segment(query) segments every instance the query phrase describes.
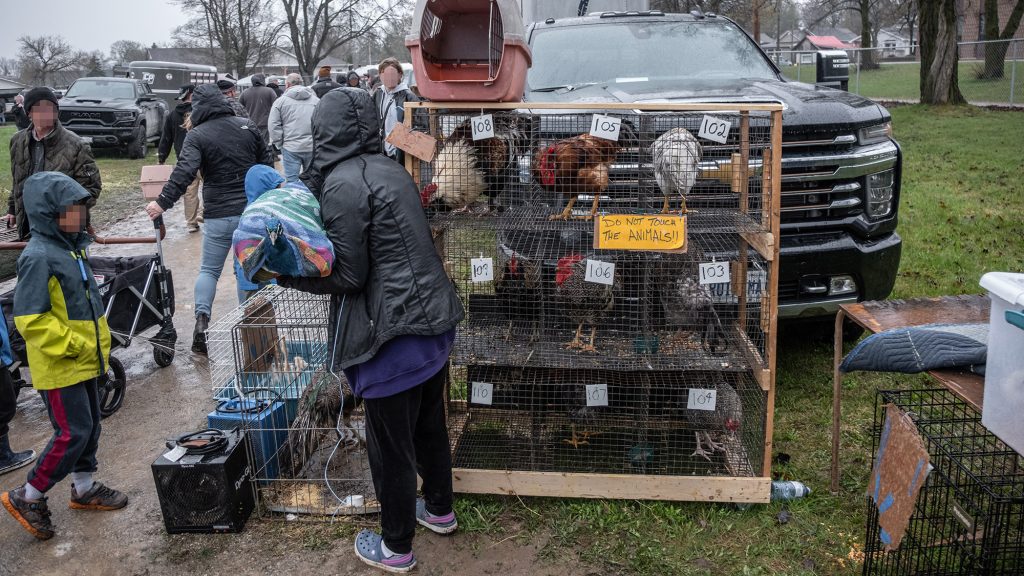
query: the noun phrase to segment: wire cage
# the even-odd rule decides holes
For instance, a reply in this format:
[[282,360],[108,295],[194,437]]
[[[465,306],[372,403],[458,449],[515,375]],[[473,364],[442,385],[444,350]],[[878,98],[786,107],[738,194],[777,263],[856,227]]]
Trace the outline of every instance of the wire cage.
[[357,407],[343,374],[335,374],[329,369],[328,324],[330,309],[329,298],[269,285],[208,329],[207,337],[214,397],[218,404],[208,417],[211,428],[244,427],[250,440],[250,461],[261,496],[256,507],[264,513],[359,514],[378,511],[365,450],[365,428],[361,410]]
[[877,508],[869,499],[865,552],[864,574],[879,575],[1015,575],[1024,573],[1024,459],[981,425],[981,415],[947,389],[879,391],[876,398],[873,449],[877,452],[887,404],[894,404],[912,418],[928,451],[933,468],[920,492],[903,540],[898,550],[886,552],[880,539]]
[[437,141],[430,161],[407,156],[406,165],[419,187],[437,251],[467,310],[452,351],[449,413],[457,491],[510,492],[533,495],[767,501],[773,398],[778,219],[777,183],[771,178],[782,139],[778,105],[691,106],[662,104],[601,107],[587,104],[466,104],[455,110],[436,103],[417,103],[406,123]]

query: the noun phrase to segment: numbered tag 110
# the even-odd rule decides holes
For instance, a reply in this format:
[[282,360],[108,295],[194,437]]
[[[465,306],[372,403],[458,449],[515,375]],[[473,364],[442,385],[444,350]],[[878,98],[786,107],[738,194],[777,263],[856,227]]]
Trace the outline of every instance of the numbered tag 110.
[[703,118],[698,134],[699,137],[723,144],[727,143],[729,132],[731,128],[731,121],[725,120],[706,115]]
[[699,264],[699,285],[726,283],[731,282],[730,269],[730,265],[728,261],[721,262],[703,263]]
[[476,404],[491,405],[493,398],[493,384],[484,382],[471,382],[471,393],[470,402]]
[[621,119],[619,118],[595,114],[592,120],[590,132],[591,136],[613,141],[618,141],[621,127]]
[[687,409],[714,411],[717,397],[717,390],[713,389],[695,389],[691,388],[688,393]]
[[494,137],[494,124],[492,114],[484,114],[479,116],[470,118],[472,134],[472,139],[475,141]]
[[610,263],[589,259],[587,261],[585,276],[584,280],[588,282],[597,283],[607,285],[612,285],[614,281],[615,263]]
[[585,386],[586,390],[586,405],[589,407],[608,406],[608,397],[607,384],[590,384]]
[[471,281],[475,283],[493,281],[493,258],[475,258],[471,260]]

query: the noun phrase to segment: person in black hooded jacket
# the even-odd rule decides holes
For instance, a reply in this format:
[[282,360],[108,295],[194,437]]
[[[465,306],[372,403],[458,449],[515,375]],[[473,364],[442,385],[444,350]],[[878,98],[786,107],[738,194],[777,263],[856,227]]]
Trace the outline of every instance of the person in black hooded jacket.
[[[368,454],[376,494],[381,508],[382,535],[364,529],[356,538],[356,553],[363,562],[391,571],[409,571],[415,564],[411,546],[417,522],[437,533],[450,534],[458,526],[453,512],[451,464],[443,401],[448,359],[456,328],[465,311],[436,251],[415,182],[401,166],[382,155],[378,115],[370,95],[360,88],[341,87],[326,93],[312,117],[314,148],[312,164],[301,178],[320,201],[324,227],[333,245],[335,257],[330,276],[322,278],[278,277],[279,285],[332,296],[328,346],[331,354],[330,368],[343,370],[356,396],[364,400]],[[417,469],[422,477],[424,499],[416,500]]]
[[265,85],[265,76],[261,74],[254,74],[251,78],[252,86],[244,91],[238,101],[247,109],[249,118],[255,122],[265,141],[269,143],[269,135],[268,122],[271,107],[278,96],[276,92]]
[[[158,148],[157,160],[160,165],[165,163],[173,146],[176,156],[180,156],[183,143],[186,133],[185,122],[191,112],[192,106],[191,101],[195,87],[193,83],[181,87],[177,98],[180,102],[175,108],[166,115]],[[199,223],[202,219],[201,205],[199,197],[199,189],[202,182],[201,173],[189,186],[184,195],[184,206],[187,228],[190,233],[199,231]]]
[[[216,291],[216,286],[232,243],[232,236],[247,202],[244,180],[249,168],[258,163],[273,167],[273,158],[256,125],[248,119],[237,117],[215,83],[198,86],[193,94],[191,120],[192,128],[185,137],[177,164],[157,200],[147,204],[146,211],[152,219],[156,219],[182,196],[199,171],[203,173],[203,190],[205,229],[203,239],[201,263],[194,290],[196,323],[193,336],[192,351],[206,355],[206,332]],[[244,294],[239,293],[239,302],[244,301]]]

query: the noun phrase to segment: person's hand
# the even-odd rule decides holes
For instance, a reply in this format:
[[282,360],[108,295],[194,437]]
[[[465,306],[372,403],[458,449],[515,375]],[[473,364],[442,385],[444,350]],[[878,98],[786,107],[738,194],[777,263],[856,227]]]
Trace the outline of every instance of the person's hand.
[[146,211],[149,216],[151,220],[154,220],[162,214],[165,210],[155,201],[151,201],[146,207]]
[[16,218],[14,214],[7,214],[5,218],[7,228],[13,228],[16,222]]

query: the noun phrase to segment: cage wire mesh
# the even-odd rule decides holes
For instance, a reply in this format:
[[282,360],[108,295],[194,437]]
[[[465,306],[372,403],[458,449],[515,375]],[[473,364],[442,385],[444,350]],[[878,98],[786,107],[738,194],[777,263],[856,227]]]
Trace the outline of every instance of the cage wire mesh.
[[328,325],[330,310],[329,298],[270,285],[211,326],[207,333],[214,397],[219,403],[210,417],[211,424],[244,427],[250,440],[250,460],[260,492],[259,509],[263,512],[320,514],[359,514],[378,511],[365,450],[365,424],[360,410],[342,373],[331,372]]
[[982,575],[1015,575],[1024,573],[1024,459],[985,428],[978,412],[946,389],[882,391],[877,393],[873,435],[873,454],[877,454],[887,404],[894,404],[912,418],[928,451],[933,468],[920,492],[903,540],[898,550],[886,552],[881,541],[877,507],[869,498],[865,553],[864,574],[881,575],[933,574]]
[[[704,116],[703,112],[605,112],[621,123],[617,142],[591,136],[595,112],[426,109],[415,110],[412,125],[438,140],[434,161],[411,164],[432,229],[434,245],[465,305],[466,317],[458,330],[452,356],[450,417],[454,464],[458,468],[536,471],[629,473],[659,475],[761,476],[768,397],[751,373],[768,367],[771,265],[740,236],[770,231],[772,203],[763,176],[771,145],[769,114],[715,112],[731,126],[724,144],[697,138]],[[687,219],[686,253],[596,249],[594,216],[678,214],[685,210]],[[708,283],[708,264],[719,264],[717,281]],[[690,398],[715,401],[696,407]]]

